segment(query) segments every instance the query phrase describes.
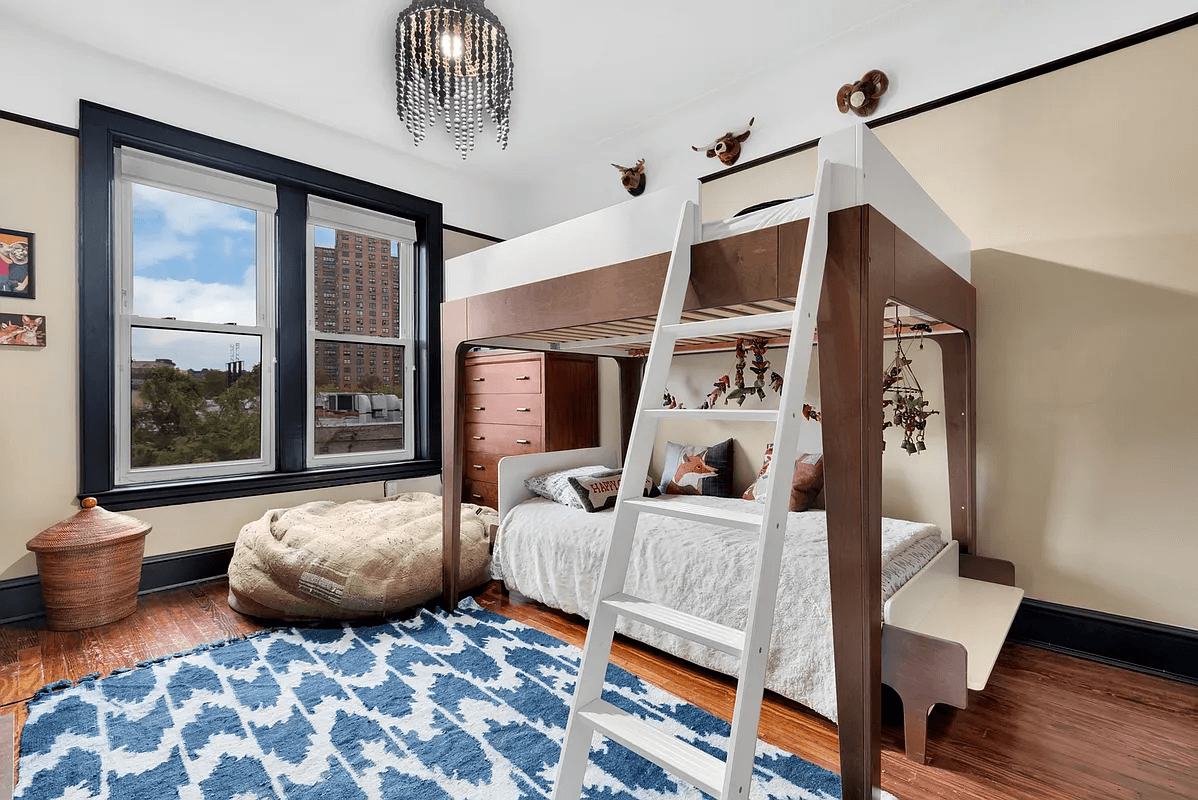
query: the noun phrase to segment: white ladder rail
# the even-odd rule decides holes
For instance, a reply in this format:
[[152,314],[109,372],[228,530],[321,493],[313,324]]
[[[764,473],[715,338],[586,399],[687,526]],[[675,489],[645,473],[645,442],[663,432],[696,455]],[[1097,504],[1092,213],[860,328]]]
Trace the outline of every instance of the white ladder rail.
[[[612,536],[593,609],[553,793],[554,800],[577,800],[580,796],[594,731],[610,736],[682,779],[723,800],[745,800],[749,793],[788,510],[789,493],[786,478],[794,469],[801,429],[807,424],[801,413],[803,388],[810,367],[811,347],[789,348],[785,382],[778,412],[742,412],[744,421],[776,421],[772,485],[763,516],[724,513],[702,506],[644,501],[640,497],[660,419],[674,415],[655,406],[664,391],[675,343],[697,323],[679,324],[690,277],[690,247],[700,236],[696,205],[688,202],[682,211],[646,367],[617,500]],[[600,699],[617,620],[621,614],[740,656],[737,693],[727,760],[722,762],[609,706]],[[639,513],[653,513],[722,524],[760,533],[747,626],[743,633],[623,593]],[[820,163],[794,313],[757,315],[771,328],[791,328],[793,342],[813,339],[827,250],[832,163]],[[757,330],[754,316],[716,321],[729,332]]]
[[814,339],[828,245],[828,218],[831,202],[831,162],[824,161],[819,164],[806,245],[803,257],[785,372],[788,377],[783,386],[775,432],[770,483],[754,572],[744,653],[740,665],[728,752],[727,768],[721,797],[725,800],[747,798],[753,769],[763,693],[789,505],[789,484],[796,465],[801,427],[809,423],[800,412],[813,348],[805,345]]
[[[553,793],[553,800],[576,800],[580,797],[594,729],[579,714],[581,709],[600,699],[618,614],[602,601],[623,591],[638,515],[637,510],[623,501],[641,497],[655,438],[658,419],[641,415],[638,410],[633,423],[623,467],[624,478],[618,492],[611,541],[605,558],[590,620]],[[664,285],[637,408],[644,408],[664,393],[675,341],[662,331],[662,319],[680,319],[689,283],[691,264],[691,247],[699,238],[701,231],[696,203],[687,201],[682,209]]]

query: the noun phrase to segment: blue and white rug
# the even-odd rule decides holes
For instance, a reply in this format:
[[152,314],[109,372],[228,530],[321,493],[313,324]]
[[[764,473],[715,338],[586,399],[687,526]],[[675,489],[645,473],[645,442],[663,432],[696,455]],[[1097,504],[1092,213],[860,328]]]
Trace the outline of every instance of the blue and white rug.
[[[273,631],[159,660],[103,679],[87,678],[75,685],[48,687],[32,700],[22,737],[16,798],[112,798],[248,800],[252,798],[399,798],[403,800],[530,800],[550,797],[581,651],[525,625],[487,611],[467,599],[456,616],[425,612],[413,619],[375,626]],[[729,725],[614,666],[610,667],[604,699],[648,718],[690,742],[723,758]],[[583,797],[606,800],[707,797],[615,743],[596,736]],[[751,798],[840,798],[839,776],[759,741]]]

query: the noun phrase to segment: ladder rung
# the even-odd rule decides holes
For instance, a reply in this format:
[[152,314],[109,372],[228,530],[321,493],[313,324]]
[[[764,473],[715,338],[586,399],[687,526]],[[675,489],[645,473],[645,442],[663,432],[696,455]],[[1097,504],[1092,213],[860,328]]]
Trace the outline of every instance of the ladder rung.
[[704,506],[683,501],[643,500],[626,500],[624,504],[635,509],[640,513],[649,513],[683,519],[690,521],[710,524],[759,533],[763,519],[761,515]]
[[576,712],[593,729],[664,768],[669,773],[686,781],[715,798],[721,798],[725,769],[724,762],[633,715],[601,699],[592,701]]
[[736,407],[729,408],[701,409],[676,409],[662,408],[646,409],[641,412],[645,417],[653,419],[680,418],[736,421],[743,422],[776,422],[778,410],[743,410]]
[[661,330],[674,339],[709,337],[778,329],[788,329],[793,325],[794,311],[780,312],[740,316],[668,325],[662,326]]
[[713,622],[672,608],[624,593],[618,593],[604,600],[603,604],[624,616],[709,647],[738,657],[742,655],[745,636],[743,631]]

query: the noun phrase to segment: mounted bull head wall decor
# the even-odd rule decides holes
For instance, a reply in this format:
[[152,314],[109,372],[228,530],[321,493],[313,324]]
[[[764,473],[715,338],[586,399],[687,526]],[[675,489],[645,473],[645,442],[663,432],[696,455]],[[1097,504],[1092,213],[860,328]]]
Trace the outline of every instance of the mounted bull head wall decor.
[[871,70],[864,75],[860,81],[842,86],[837,94],[837,104],[841,113],[847,113],[851,111],[859,116],[868,116],[877,108],[879,98],[888,90],[888,77],[879,70]]
[[625,167],[612,163],[613,167],[620,171],[622,184],[625,190],[631,195],[635,197],[640,195],[645,191],[647,180],[645,173],[645,159],[638,160],[633,167]]
[[733,166],[740,156],[743,142],[748,139],[751,133],[751,127],[755,120],[754,116],[744,131],[739,133],[728,132],[706,147],[702,148],[692,146],[692,150],[699,152],[705,152],[708,158],[718,157],[721,163],[726,166]]

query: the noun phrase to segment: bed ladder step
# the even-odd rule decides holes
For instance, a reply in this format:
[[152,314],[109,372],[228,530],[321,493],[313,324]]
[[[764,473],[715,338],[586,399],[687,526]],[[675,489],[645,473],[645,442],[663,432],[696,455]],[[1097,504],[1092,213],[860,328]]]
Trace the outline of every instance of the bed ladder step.
[[679,500],[667,500],[645,499],[625,501],[625,506],[640,513],[647,513],[676,518],[694,522],[710,524],[752,532],[759,532],[763,517],[758,514],[742,512],[704,506]]
[[777,410],[748,410],[736,408],[688,409],[653,408],[641,410],[643,418],[656,420],[680,418],[687,419],[720,420],[735,422],[776,422],[778,414]]
[[619,593],[602,601],[604,606],[627,618],[632,619],[722,652],[738,657],[742,655],[745,637],[742,631],[723,625],[656,603],[624,593]]
[[664,768],[669,772],[716,798],[721,798],[726,765],[723,761],[703,751],[603,700],[593,700],[576,713],[589,727]]
[[663,325],[662,332],[673,340],[731,335],[760,331],[791,329],[793,323],[794,311],[778,312]]
[[[648,500],[641,497],[660,420],[673,417],[775,422],[773,467],[785,476],[795,468],[803,430],[815,423],[803,418],[803,394],[811,363],[811,347],[789,347],[785,369],[786,379],[777,411],[721,409],[692,412],[651,408],[663,396],[677,339],[788,329],[795,341],[813,341],[826,259],[831,196],[830,163],[820,163],[793,311],[684,323],[680,322],[690,284],[691,246],[702,239],[696,204],[688,202],[682,210],[664,286],[618,492],[611,535],[596,594],[553,791],[553,800],[580,800],[594,732],[602,733],[714,797],[744,800],[750,796],[764,686],[788,513],[789,491],[769,492],[760,514],[727,510],[678,499]],[[617,621],[623,616],[739,657],[737,689],[726,763],[601,700]],[[756,554],[745,628],[739,631],[624,592],[640,514],[648,513],[756,533]]]

